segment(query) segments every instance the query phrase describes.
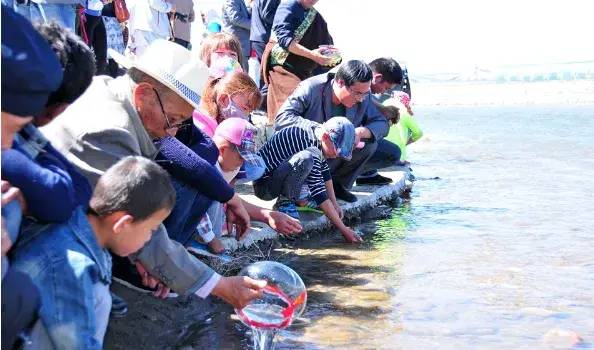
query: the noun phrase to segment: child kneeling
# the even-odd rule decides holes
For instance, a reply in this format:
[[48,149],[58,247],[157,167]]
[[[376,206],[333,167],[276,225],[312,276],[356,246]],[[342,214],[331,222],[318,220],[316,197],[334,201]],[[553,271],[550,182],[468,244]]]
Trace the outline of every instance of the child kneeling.
[[[254,168],[265,168],[261,158],[257,156],[255,149],[255,141],[257,129],[246,120],[241,118],[228,118],[219,124],[212,138],[219,152],[218,160],[216,165],[225,180],[232,184],[242,165],[249,164]],[[225,249],[219,237],[225,229],[226,216],[223,203],[213,202],[197,227],[197,231],[203,240],[213,252],[220,253]],[[300,232],[302,227],[299,221],[281,212],[266,209],[250,203],[242,199],[243,208],[251,220],[264,222],[281,234],[290,235]]]
[[111,282],[111,259],[108,250],[119,256],[126,256],[139,250],[150,238],[152,233],[169,214],[175,202],[175,193],[167,173],[160,167],[146,158],[138,157],[126,157],[110,168],[99,180],[90,202],[90,207],[85,214],[79,206],[67,222],[45,225],[36,229],[37,234],[28,240],[23,240],[15,249],[13,267],[29,275],[41,292],[40,324],[36,325],[31,338],[36,347],[63,349],[101,349],[108,322],[111,305],[109,286]]
[[354,146],[355,136],[355,126],[345,117],[334,117],[321,124],[305,120],[276,132],[270,140],[262,147],[258,153],[265,162],[266,170],[263,177],[254,182],[254,190],[257,197],[266,200],[278,199],[274,207],[278,210],[294,217],[299,218],[295,203],[312,199],[342,234],[348,242],[361,242],[362,238],[342,222],[342,210],[335,197],[330,170],[326,159],[339,157],[350,160]]

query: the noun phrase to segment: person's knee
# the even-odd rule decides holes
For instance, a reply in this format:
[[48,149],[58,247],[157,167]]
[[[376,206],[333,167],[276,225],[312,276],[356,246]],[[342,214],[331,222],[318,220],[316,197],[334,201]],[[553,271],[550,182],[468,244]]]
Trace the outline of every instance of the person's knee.
[[314,151],[307,149],[298,153],[293,157],[295,166],[299,167],[300,173],[309,174],[313,168],[315,161]]

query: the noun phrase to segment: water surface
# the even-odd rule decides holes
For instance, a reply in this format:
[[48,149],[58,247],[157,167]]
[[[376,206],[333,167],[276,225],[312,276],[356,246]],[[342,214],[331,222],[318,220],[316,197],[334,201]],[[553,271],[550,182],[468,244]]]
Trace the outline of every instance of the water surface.
[[[291,328],[278,334],[277,349],[422,349],[494,348],[537,349],[551,344],[546,335],[552,328],[577,332],[584,340],[579,348],[591,348],[594,341],[594,202],[594,106],[518,106],[510,107],[417,107],[416,112],[426,136],[409,150],[416,181],[410,200],[393,210],[392,218],[362,225],[367,242],[361,246],[345,245],[337,235],[299,243],[299,248],[280,250],[281,260],[299,272],[308,287],[309,299],[304,318]],[[243,326],[230,319],[231,310],[223,306],[206,328],[218,327],[216,344],[220,348],[248,348],[250,343]],[[193,334],[192,347],[200,349],[200,335]]]

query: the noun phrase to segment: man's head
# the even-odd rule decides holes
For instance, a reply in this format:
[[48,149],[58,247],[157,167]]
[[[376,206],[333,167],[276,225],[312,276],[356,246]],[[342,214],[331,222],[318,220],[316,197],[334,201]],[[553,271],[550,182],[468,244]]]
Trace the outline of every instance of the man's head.
[[171,183],[168,173],[159,166],[146,158],[129,156],[122,159],[110,168],[102,175],[97,184],[90,202],[90,211],[111,234],[106,243],[106,247],[119,256],[126,256],[138,250],[149,240],[152,233],[169,214],[175,203],[175,191]]
[[62,69],[56,56],[47,43],[25,18],[17,14],[3,4],[1,8],[2,23],[1,76],[2,74],[1,102],[2,148],[11,148],[15,133],[16,133],[36,116],[40,115],[48,100],[49,95],[58,88],[62,80]]
[[208,78],[208,69],[203,62],[192,57],[190,51],[172,42],[161,39],[157,39],[151,43],[144,52],[133,61],[114,51],[110,52],[116,62],[128,69],[128,75],[134,83],[132,90],[133,103],[148,134],[155,140],[167,136],[174,136],[184,121],[190,118],[193,110],[198,107],[202,91]]
[[351,60],[341,65],[334,78],[333,87],[333,93],[337,100],[343,105],[349,108],[362,101],[370,93],[371,82],[373,77],[371,68],[364,62],[357,60]]
[[333,117],[321,125],[319,129],[321,136],[321,144],[324,155],[327,159],[330,159],[339,157],[348,160],[352,159],[351,158],[355,140],[355,128],[351,121],[344,117]]
[[128,74],[131,79],[136,85],[133,91],[133,97],[135,106],[138,113],[149,136],[155,139],[162,138],[166,136],[175,136],[177,131],[184,121],[190,117],[194,109],[194,107],[182,98],[175,92],[151,76],[136,68],[132,68],[128,70]]
[[226,172],[237,170],[244,162],[248,162],[256,166],[262,166],[260,157],[256,155],[256,145],[257,129],[246,120],[241,118],[230,118],[225,120],[218,125],[213,136],[213,140],[219,150],[219,164],[222,170]]
[[57,90],[51,93],[47,102],[45,108],[41,114],[35,118],[34,123],[37,126],[44,126],[60,114],[72,103],[81,96],[91,83],[95,72],[95,57],[91,50],[79,37],[69,30],[54,22],[45,23],[39,23],[34,26],[40,34],[50,45],[52,49],[57,56],[63,69],[63,78],[62,83]]
[[399,64],[393,58],[379,58],[372,61],[370,64],[371,69],[373,73],[371,88],[372,93],[377,94],[383,93],[388,90],[392,89],[397,85],[402,83],[403,76],[403,72]]

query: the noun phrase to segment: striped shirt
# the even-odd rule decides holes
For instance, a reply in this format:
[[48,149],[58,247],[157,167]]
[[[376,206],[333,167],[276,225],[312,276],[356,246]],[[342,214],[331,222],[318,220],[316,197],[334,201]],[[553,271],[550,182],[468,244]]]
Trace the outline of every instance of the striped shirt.
[[263,159],[266,166],[266,170],[263,176],[269,176],[278,166],[287,161],[297,153],[307,149],[314,149],[314,164],[312,169],[305,181],[309,188],[312,199],[319,205],[328,198],[326,193],[325,182],[331,179],[330,169],[321,151],[321,144],[315,135],[314,130],[320,124],[309,122],[302,122],[297,124],[283,129],[275,133],[271,139],[263,146],[258,153]]

